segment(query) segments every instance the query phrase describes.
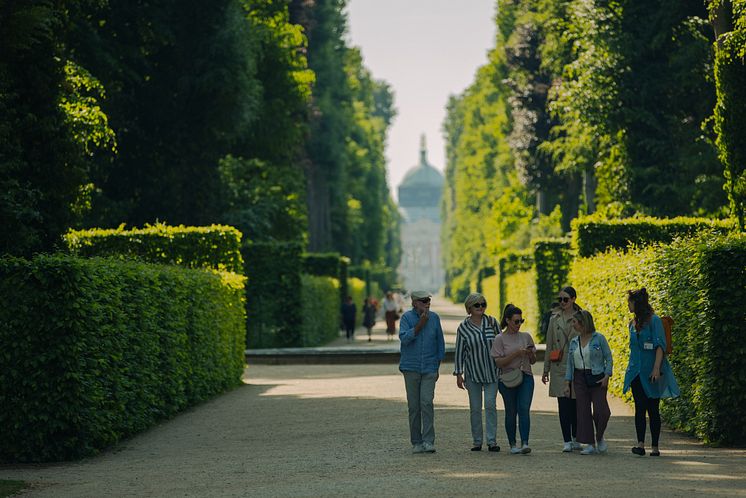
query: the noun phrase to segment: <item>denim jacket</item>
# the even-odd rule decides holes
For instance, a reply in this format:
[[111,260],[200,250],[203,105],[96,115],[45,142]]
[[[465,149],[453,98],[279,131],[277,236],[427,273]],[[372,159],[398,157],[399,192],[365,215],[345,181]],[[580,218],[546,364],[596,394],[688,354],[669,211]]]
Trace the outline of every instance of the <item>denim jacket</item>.
[[[594,331],[589,342],[590,358],[585,359],[590,362],[591,371],[593,375],[604,373],[611,377],[613,369],[613,363],[611,351],[607,341],[603,335]],[[574,354],[579,346],[579,335],[571,339],[568,350],[565,380],[572,381],[574,377],[575,364],[574,363]]]

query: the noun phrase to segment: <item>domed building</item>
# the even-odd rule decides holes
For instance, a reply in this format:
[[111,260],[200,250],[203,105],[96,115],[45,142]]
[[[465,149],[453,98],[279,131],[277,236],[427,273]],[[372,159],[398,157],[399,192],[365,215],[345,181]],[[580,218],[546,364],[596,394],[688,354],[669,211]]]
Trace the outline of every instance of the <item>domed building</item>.
[[419,164],[408,171],[398,188],[398,202],[402,218],[401,231],[402,257],[399,273],[407,290],[426,290],[433,293],[438,292],[444,283],[444,274],[441,257],[440,235],[441,227],[440,213],[444,182],[444,176],[428,162],[424,134],[421,138]]

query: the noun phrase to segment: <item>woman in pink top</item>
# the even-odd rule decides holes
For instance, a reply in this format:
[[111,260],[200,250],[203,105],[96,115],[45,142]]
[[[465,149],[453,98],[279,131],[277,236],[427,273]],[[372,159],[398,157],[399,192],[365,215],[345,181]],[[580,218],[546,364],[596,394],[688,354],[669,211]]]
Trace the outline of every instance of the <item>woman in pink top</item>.
[[[529,445],[530,421],[530,408],[533,396],[534,382],[531,366],[536,362],[536,348],[530,333],[520,332],[521,325],[524,321],[521,309],[509,303],[505,308],[500,325],[503,332],[496,337],[492,345],[491,354],[502,375],[516,369],[522,370],[522,380],[519,386],[513,387],[508,387],[500,380],[498,384],[498,388],[504,402],[505,412],[505,427],[511,454],[527,454],[531,452]],[[521,439],[521,447],[516,446],[516,417],[518,422]]]

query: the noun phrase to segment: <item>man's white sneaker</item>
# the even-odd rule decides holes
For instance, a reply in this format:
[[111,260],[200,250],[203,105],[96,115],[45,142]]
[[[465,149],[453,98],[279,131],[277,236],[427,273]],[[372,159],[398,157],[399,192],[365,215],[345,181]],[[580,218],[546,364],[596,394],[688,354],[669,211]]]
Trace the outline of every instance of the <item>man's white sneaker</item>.
[[597,452],[596,448],[592,445],[588,445],[579,453],[582,455],[592,455],[597,453]]
[[605,439],[600,439],[602,440],[598,441],[597,448],[600,453],[606,453],[608,449],[608,445]]
[[524,444],[521,449],[520,452],[523,454],[527,454],[531,453],[531,448],[527,445],[529,444]]
[[573,439],[572,443],[571,441],[572,450],[582,450],[582,445],[574,439]]
[[572,444],[571,442],[565,442],[562,450],[564,452],[571,452],[573,451]]
[[521,454],[521,449],[517,447],[513,446],[510,449],[510,454]]
[[423,449],[423,451],[427,453],[432,453],[436,452],[435,448],[433,444],[428,442],[424,442],[422,443]]
[[415,454],[423,453],[425,451],[422,444],[414,444],[412,448],[412,453]]

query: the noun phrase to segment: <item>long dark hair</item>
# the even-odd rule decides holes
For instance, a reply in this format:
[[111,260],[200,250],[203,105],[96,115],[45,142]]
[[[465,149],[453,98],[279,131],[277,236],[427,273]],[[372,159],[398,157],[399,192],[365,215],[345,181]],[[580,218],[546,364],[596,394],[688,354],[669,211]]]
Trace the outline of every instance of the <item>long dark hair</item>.
[[642,289],[628,291],[628,300],[633,303],[634,313],[634,324],[637,331],[641,330],[646,323],[652,318],[653,310],[649,302],[649,296],[645,287],[641,288]]
[[505,307],[503,311],[500,326],[503,330],[507,328],[508,320],[512,318],[515,314],[522,314],[522,310],[514,305],[509,303]]
[[[559,291],[567,294],[572,298],[577,298],[577,293],[575,289],[573,287],[569,286],[565,286]],[[582,309],[575,301],[573,304],[573,308],[575,312],[582,310]]]

